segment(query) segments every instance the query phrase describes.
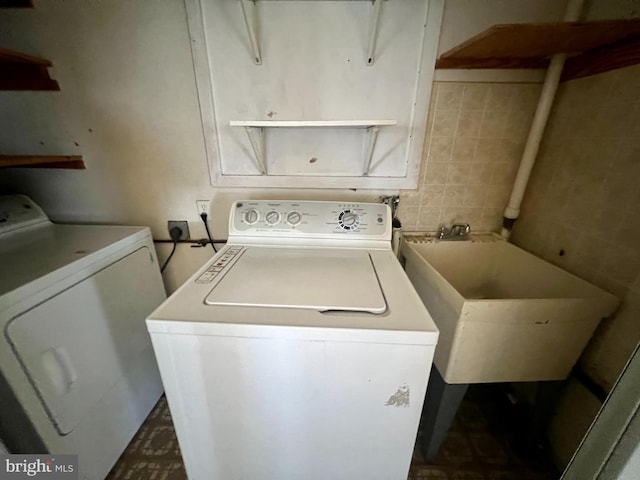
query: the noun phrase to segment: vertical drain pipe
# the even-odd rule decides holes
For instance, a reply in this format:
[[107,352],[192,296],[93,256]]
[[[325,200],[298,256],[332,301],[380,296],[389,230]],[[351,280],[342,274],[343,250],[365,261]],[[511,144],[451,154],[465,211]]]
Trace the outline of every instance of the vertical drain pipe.
[[[561,53],[552,56],[532,123],[509,201],[504,213],[503,224],[501,234],[506,240],[510,237],[513,226],[520,213],[520,207],[534,163],[536,159],[541,141],[555,97],[567,54]],[[579,20],[584,0],[568,0],[563,21],[572,22]]]

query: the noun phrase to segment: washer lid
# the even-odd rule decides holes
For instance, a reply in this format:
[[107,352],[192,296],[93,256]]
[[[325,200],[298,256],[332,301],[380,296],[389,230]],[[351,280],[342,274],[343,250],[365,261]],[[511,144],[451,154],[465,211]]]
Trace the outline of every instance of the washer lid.
[[249,247],[220,280],[206,298],[204,303],[212,305],[249,306],[309,309],[325,312],[330,310],[381,313],[386,312],[387,306],[372,260],[366,251],[358,250],[285,248],[269,248]]

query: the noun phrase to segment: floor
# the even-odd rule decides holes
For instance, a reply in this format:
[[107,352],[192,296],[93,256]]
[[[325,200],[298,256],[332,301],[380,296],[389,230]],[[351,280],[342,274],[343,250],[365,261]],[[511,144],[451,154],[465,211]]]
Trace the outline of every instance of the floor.
[[557,480],[561,476],[550,460],[550,455],[542,445],[532,446],[521,432],[526,430],[526,414],[523,408],[512,404],[505,393],[504,386],[488,385],[471,385],[468,390],[444,442],[433,462],[427,465],[417,447],[415,451],[408,480]]
[[[521,423],[516,410],[496,391],[482,387],[471,387],[457,414],[451,429],[436,459],[428,466],[417,448],[415,452],[408,480],[556,480],[560,477],[541,449],[525,448],[512,427]],[[106,480],[185,480],[186,476],[166,400],[162,397],[108,476]]]

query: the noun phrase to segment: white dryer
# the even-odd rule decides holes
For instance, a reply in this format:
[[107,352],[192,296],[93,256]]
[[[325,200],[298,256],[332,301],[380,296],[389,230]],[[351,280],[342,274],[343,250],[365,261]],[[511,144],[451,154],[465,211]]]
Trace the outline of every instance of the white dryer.
[[391,211],[383,204],[271,201],[244,201],[233,204],[230,216],[228,245],[155,311],[147,321],[188,475],[191,480],[290,479],[345,479],[390,480],[407,478],[438,332],[432,320],[391,250]]
[[36,204],[24,196],[0,196],[0,324],[3,333],[0,348],[0,434],[10,450],[16,453],[33,453],[78,454],[80,479],[102,479],[106,475],[161,395],[162,387],[150,341],[144,322],[146,316],[166,298],[149,229],[142,227],[52,224]]

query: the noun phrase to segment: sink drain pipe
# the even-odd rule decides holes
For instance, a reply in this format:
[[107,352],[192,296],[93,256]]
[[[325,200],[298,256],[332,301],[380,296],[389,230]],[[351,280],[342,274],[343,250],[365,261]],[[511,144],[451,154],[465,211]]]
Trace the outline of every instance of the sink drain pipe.
[[[504,212],[503,225],[501,234],[506,240],[510,237],[513,226],[520,213],[520,207],[534,163],[537,156],[542,138],[555,97],[567,54],[561,53],[552,56],[545,78],[542,90],[524,149],[522,157],[508,204]],[[579,20],[584,0],[569,0],[564,15],[564,22],[573,22]]]

